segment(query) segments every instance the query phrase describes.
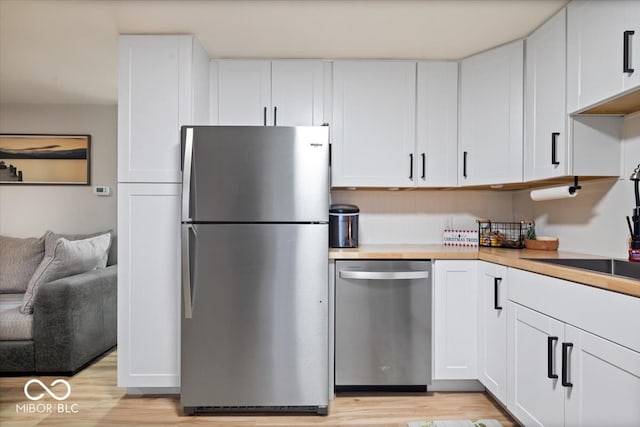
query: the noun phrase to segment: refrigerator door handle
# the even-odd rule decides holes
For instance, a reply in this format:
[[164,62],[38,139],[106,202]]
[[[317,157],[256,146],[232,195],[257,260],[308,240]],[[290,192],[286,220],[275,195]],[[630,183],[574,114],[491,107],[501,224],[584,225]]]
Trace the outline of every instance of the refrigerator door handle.
[[192,221],[189,214],[190,202],[191,172],[192,167],[193,149],[193,128],[186,128],[185,145],[182,184],[182,221]]
[[191,276],[190,247],[189,243],[190,237],[190,232],[193,231],[194,237],[196,236],[194,224],[182,224],[181,236],[182,248],[182,284],[184,307],[184,316],[187,320],[192,318],[192,297]]

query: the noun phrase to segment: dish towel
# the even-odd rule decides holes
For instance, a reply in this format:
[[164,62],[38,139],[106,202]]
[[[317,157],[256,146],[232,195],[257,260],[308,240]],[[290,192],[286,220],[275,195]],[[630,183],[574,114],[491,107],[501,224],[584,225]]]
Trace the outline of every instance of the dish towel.
[[502,424],[498,421],[494,419],[481,419],[477,420],[432,420],[416,421],[412,421],[408,423],[408,427],[502,427]]

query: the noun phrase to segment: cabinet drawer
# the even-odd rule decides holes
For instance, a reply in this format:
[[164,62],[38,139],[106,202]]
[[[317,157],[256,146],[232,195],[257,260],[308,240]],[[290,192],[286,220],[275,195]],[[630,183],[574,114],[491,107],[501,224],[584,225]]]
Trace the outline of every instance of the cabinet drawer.
[[637,351],[640,351],[640,335],[636,329],[640,322],[640,298],[625,295],[592,287],[585,285],[512,268],[508,269],[509,286],[508,291],[508,299],[546,314],[561,321],[565,322]]

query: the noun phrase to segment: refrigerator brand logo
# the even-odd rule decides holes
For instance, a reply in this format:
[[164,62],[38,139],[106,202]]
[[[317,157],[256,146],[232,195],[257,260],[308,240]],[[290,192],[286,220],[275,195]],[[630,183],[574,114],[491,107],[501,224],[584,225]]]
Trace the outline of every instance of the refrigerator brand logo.
[[310,146],[315,147],[321,147],[325,144],[321,143],[310,143]]

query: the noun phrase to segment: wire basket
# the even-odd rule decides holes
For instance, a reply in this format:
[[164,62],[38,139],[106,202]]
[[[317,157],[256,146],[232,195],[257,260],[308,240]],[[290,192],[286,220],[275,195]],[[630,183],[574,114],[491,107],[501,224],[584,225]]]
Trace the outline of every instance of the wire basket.
[[489,220],[478,220],[479,234],[479,246],[488,247],[499,247],[520,249],[525,247],[525,239],[528,232],[534,228],[534,221],[506,222],[493,222]]

